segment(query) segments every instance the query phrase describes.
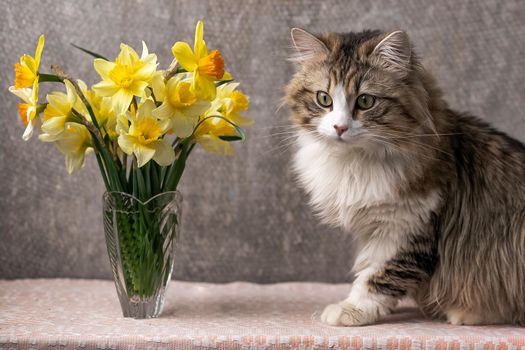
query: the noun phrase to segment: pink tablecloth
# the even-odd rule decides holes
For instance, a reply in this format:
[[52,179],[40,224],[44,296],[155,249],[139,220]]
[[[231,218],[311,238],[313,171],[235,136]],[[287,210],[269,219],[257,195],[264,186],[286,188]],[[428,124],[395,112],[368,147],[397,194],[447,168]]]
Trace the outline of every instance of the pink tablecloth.
[[121,349],[125,350],[210,348],[219,349],[319,349],[364,349],[375,348],[398,349],[506,349],[525,348],[525,328],[506,326],[461,327],[422,319],[416,310],[405,303],[392,315],[376,325],[352,328],[331,327],[320,323],[317,318],[325,305],[342,299],[349,289],[349,285],[335,285],[316,283],[285,283],[269,285],[259,285],[248,283],[210,284],[173,281],[169,288],[163,316],[157,319],[137,320],[122,317],[113,282],[93,280],[37,279],[30,280],[0,281],[0,349],[49,349],[58,350],[81,349]]

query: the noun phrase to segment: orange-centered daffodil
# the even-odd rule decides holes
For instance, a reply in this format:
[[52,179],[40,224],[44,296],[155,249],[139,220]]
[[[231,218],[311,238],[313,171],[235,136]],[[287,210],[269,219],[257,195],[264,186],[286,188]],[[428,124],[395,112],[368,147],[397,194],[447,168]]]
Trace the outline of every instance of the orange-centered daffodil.
[[32,136],[34,132],[34,129],[40,126],[40,120],[38,116],[43,106],[38,104],[38,82],[36,79],[33,83],[33,88],[23,88],[17,89],[13,86],[9,87],[9,91],[14,94],[20,98],[25,102],[19,103],[18,108],[19,114],[22,121],[26,127],[22,137],[25,141],[29,140]]
[[40,60],[45,40],[44,35],[40,35],[35,54],[35,58],[28,55],[23,55],[20,59],[19,63],[16,63],[14,68],[15,72],[14,87],[15,89],[28,88],[34,85],[35,80],[38,81],[38,69],[40,64]]
[[231,75],[224,70],[224,60],[219,50],[214,50],[209,52],[203,37],[203,22],[199,21],[196,27],[193,52],[187,43],[183,42],[177,42],[172,48],[172,52],[180,65],[187,71],[193,73],[192,90],[198,94],[200,98],[211,100],[215,98],[216,90],[215,81],[220,80],[227,80],[231,79]]

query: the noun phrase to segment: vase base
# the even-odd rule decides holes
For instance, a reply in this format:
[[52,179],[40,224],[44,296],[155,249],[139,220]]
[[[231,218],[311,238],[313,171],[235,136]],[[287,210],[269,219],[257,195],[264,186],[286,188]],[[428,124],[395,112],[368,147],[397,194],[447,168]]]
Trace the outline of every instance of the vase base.
[[129,318],[142,319],[157,318],[161,313],[163,308],[164,300],[163,293],[152,297],[147,300],[142,299],[136,296],[134,296],[129,299],[125,297],[125,300],[121,300],[121,304],[123,316]]

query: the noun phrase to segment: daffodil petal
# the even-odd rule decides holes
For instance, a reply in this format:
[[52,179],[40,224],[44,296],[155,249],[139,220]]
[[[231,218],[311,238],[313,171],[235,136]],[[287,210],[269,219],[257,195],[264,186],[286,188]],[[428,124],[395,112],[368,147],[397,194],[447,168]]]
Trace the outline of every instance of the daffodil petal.
[[197,23],[195,32],[194,43],[194,49],[195,55],[198,59],[199,58],[203,57],[203,53],[202,51],[203,47],[205,44],[203,38],[204,27],[203,22],[199,20]]
[[227,71],[225,71],[223,76],[218,80],[223,81],[228,81],[233,79],[233,77],[231,73]]
[[206,78],[207,77],[202,76],[197,73],[195,79],[194,83],[195,89],[196,94],[200,97],[207,100],[213,100],[216,96],[216,87],[214,81]]
[[197,124],[198,120],[198,116],[193,117],[189,117],[179,114],[172,119],[172,127],[173,131],[178,137],[183,138],[190,136],[192,134],[193,130]]
[[141,97],[145,97],[146,95],[145,90],[148,85],[149,84],[145,81],[134,81],[132,85],[127,89],[132,95]]
[[139,118],[148,117],[152,115],[152,112],[155,108],[155,104],[152,99],[148,99],[141,104],[137,112],[137,118]]
[[[217,88],[217,94],[221,96],[222,97],[227,97],[241,84],[237,82],[230,82],[232,83],[227,83],[223,84]],[[225,77],[227,73],[228,74],[230,73],[226,72],[225,72]],[[228,79],[224,79],[224,75],[222,80],[226,80]]]
[[168,119],[172,117],[174,115],[175,111],[168,102],[169,101],[164,101],[161,105],[153,110],[152,113],[153,116],[159,119]]
[[142,42],[142,46],[143,48],[141,56],[141,58],[143,61],[145,57],[149,55],[149,52],[146,44],[143,40]]
[[68,104],[68,100],[66,95],[60,92],[52,92],[46,96],[48,103],[48,107],[47,114],[53,117],[59,115],[66,115],[70,113],[72,105]]
[[32,92],[33,91],[29,88],[23,88],[17,89],[13,86],[10,86],[8,90],[13,94],[18,97],[22,99],[24,102],[29,103],[30,101],[29,102]]
[[253,119],[245,117],[238,115],[234,115],[236,116],[232,116],[228,119],[231,119],[232,122],[239,127],[243,128],[254,124],[255,122]]
[[117,57],[116,62],[117,62],[122,65],[126,65],[131,66],[133,63],[133,59],[138,59],[138,55],[134,49],[128,45],[121,43],[120,48],[122,49]]
[[65,155],[65,163],[68,174],[71,174],[80,169],[81,169],[84,163],[85,157],[85,153],[83,152],[80,152],[76,153],[69,153]]
[[23,55],[20,60],[21,65],[24,66],[28,69],[29,69],[33,76],[35,77],[37,73],[37,67],[38,69],[36,62],[34,58],[28,55]]
[[155,155],[153,156],[153,160],[162,166],[166,166],[172,164],[175,159],[175,154],[173,149],[166,140],[159,140],[152,143],[152,144],[155,149]]
[[67,118],[66,116],[60,116],[56,117],[53,117],[45,121],[42,125],[42,131],[50,135],[57,135],[64,131]]
[[[129,129],[129,123],[128,118],[124,115],[119,115],[117,118],[116,126],[115,131],[118,133],[116,134],[122,135],[128,133]],[[125,153],[131,154],[132,153],[132,149],[130,149],[130,151]]]
[[201,115],[208,110],[211,104],[209,101],[203,100],[197,100],[197,102],[190,106],[185,108],[184,110],[184,114],[192,116],[197,116],[197,117]]
[[123,152],[129,155],[133,154],[133,149],[135,142],[135,138],[131,136],[127,135],[120,135],[117,141],[119,145]]
[[43,133],[38,136],[38,139],[43,142],[53,142],[57,140],[58,138],[58,136],[56,135],[52,135],[44,133]]
[[143,62],[144,63],[142,67],[137,70],[134,74],[134,79],[141,80],[151,80],[152,77],[154,72],[155,72],[158,65],[157,61],[157,57],[155,54],[151,54],[146,57],[145,58]]
[[208,152],[221,156],[230,155],[234,155],[234,148],[229,142],[222,140],[218,137],[213,135],[204,135],[197,137],[197,142]]
[[40,64],[41,56],[43,50],[45,39],[44,34],[40,35],[38,43],[36,49],[35,56],[35,60],[36,68],[37,70]]
[[70,106],[74,106],[76,101],[77,96],[75,88],[69,80],[67,80],[63,83],[65,83],[67,95],[67,102],[68,102]]
[[97,58],[96,57],[93,64],[96,71],[101,77],[104,80],[109,80],[109,72],[114,68],[116,64],[114,62],[110,62],[103,59]]
[[155,98],[158,102],[160,102],[164,101],[166,93],[166,86],[164,82],[164,78],[162,74],[158,74],[156,73],[153,77],[151,81],[151,84]]
[[82,91],[85,95],[88,90],[86,83],[82,80],[81,79],[77,79],[77,81],[76,81],[81,91]]
[[144,145],[139,144],[135,144],[134,147],[134,153],[137,159],[137,163],[138,167],[142,167],[144,165],[150,160],[152,159],[155,154],[155,149]]
[[22,138],[24,141],[28,141],[32,136],[34,132],[34,125],[32,121],[29,121],[26,127],[22,136]]
[[119,92],[119,87],[115,85],[112,81],[108,81],[104,80],[94,85],[93,86],[92,88],[95,93],[101,96],[106,97],[113,96],[118,90]]
[[172,48],[172,52],[178,62],[185,70],[190,71],[194,71],[197,67],[198,61],[196,57],[193,53],[190,47],[187,43],[183,42],[177,42]]
[[128,109],[131,102],[133,98],[133,94],[130,92],[126,90],[122,89],[120,89],[113,95],[111,99],[112,109],[115,113],[123,113]]

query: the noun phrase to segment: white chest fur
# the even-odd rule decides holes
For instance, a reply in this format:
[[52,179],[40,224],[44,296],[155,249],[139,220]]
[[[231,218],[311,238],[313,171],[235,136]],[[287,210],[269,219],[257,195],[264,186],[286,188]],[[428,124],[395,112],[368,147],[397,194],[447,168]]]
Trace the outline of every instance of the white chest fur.
[[[323,222],[332,226],[341,227],[359,236],[365,225],[369,235],[371,226],[372,235],[362,242],[356,263],[356,268],[364,268],[374,261],[381,263],[390,258],[402,246],[409,234],[421,228],[429,220],[431,212],[439,204],[439,193],[432,192],[424,197],[399,198],[396,190],[405,179],[405,174],[400,163],[370,158],[360,152],[355,152],[350,149],[343,152],[342,147],[322,142],[305,132],[300,132],[298,139],[298,148],[294,158],[294,168],[301,184],[309,194],[311,203]],[[354,221],[355,213],[362,209],[366,209],[366,220],[358,222]]]
[[301,184],[309,194],[311,203],[326,223],[347,228],[349,218],[354,210],[395,200],[395,189],[399,182],[403,180],[403,174],[401,170],[381,162],[368,158],[359,152],[354,152],[350,149],[344,153],[339,147],[322,142],[304,132],[300,132],[298,139],[298,149],[294,158],[294,168]]

